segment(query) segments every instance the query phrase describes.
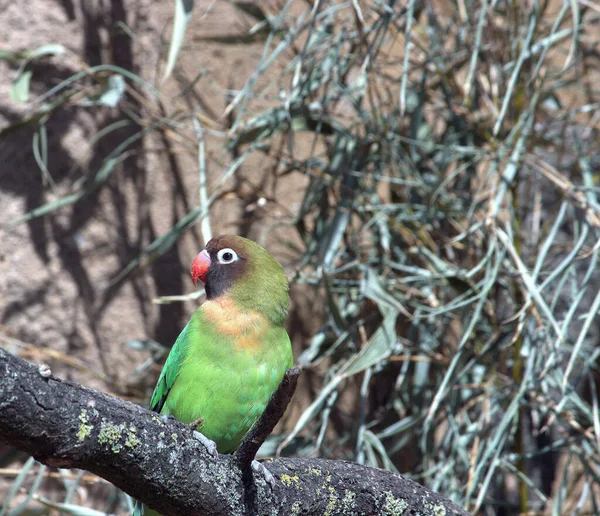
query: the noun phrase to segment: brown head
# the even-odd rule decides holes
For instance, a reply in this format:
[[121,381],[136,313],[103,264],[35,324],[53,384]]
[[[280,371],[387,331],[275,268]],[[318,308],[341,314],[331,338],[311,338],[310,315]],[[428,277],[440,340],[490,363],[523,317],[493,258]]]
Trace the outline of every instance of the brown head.
[[239,236],[226,235],[211,239],[203,251],[198,254],[192,263],[191,274],[194,285],[200,280],[205,284],[207,299],[211,300],[224,296],[229,297],[243,309],[258,311],[277,324],[282,324],[287,312],[289,301],[287,279],[281,266],[268,252],[255,242]]

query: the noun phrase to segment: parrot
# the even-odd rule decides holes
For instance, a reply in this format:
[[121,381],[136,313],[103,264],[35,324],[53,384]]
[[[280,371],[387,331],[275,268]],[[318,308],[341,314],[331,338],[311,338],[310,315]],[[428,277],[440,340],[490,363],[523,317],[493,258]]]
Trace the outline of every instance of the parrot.
[[[149,405],[149,409],[165,416],[172,416],[187,424],[197,425],[195,436],[200,439],[211,453],[231,453],[238,448],[246,434],[259,417],[282,380],[287,369],[294,367],[291,342],[284,326],[289,304],[288,282],[282,267],[263,247],[251,240],[235,235],[224,235],[211,239],[193,261],[190,272],[194,286],[200,281],[205,284],[206,301],[198,307],[174,343],[160,374]],[[136,502],[133,516],[159,514]],[[255,461],[252,468],[262,471],[267,477],[271,474],[259,463]]]

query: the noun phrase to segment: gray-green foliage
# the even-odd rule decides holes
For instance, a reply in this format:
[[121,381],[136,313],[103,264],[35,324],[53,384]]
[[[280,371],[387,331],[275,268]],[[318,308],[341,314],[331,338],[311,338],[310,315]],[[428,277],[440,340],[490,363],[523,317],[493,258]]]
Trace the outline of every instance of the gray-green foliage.
[[[239,156],[223,165],[220,186],[254,153],[265,153],[277,162],[276,173],[300,169],[309,179],[297,214],[289,221],[304,243],[294,268],[294,282],[307,284],[324,295],[326,310],[324,325],[298,359],[305,368],[322,374],[323,383],[289,435],[267,441],[264,450],[343,457],[405,473],[472,510],[495,511],[499,504],[523,512],[550,504],[557,515],[576,505],[597,509],[600,421],[596,388],[599,288],[597,269],[600,212],[597,198],[600,157],[597,126],[600,95],[590,73],[599,14],[569,1],[553,8],[537,2],[431,2],[315,1],[297,16],[290,15],[291,0],[269,15],[243,2],[237,6],[258,23],[251,33],[260,34],[265,47],[254,74],[232,98],[227,112],[233,116],[230,132],[221,134],[224,148],[239,148]],[[201,220],[204,234],[209,234],[208,211],[221,189],[206,193],[203,130],[196,116],[176,121],[197,138],[203,202],[145,251],[145,259],[165,253],[186,228]],[[101,188],[127,150],[127,141],[111,154],[86,188]],[[80,199],[85,189],[29,214],[30,219]],[[309,141],[313,150],[309,158],[296,156],[297,140]],[[350,389],[356,402],[350,415],[338,405]],[[39,109],[50,110],[63,91],[56,90]],[[112,100],[120,82],[106,82]],[[348,423],[342,430],[331,418],[336,414]],[[175,122],[161,121],[148,131]],[[139,265],[137,258],[124,273]],[[263,108],[253,108],[258,97]]]

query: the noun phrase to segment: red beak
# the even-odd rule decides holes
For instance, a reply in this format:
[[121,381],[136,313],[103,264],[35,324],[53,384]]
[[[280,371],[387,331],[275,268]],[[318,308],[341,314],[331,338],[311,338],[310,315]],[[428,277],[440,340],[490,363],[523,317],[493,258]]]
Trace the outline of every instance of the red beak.
[[193,283],[195,287],[198,279],[204,283],[206,283],[206,276],[211,263],[210,257],[205,248],[196,257],[193,262],[190,270]]

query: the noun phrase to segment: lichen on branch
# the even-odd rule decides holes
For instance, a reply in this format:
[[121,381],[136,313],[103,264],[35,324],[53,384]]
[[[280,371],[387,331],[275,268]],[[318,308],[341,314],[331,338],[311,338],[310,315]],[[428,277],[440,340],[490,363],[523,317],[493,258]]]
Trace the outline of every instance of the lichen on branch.
[[[53,376],[0,348],[0,441],[25,452],[48,466],[85,469],[104,478],[137,499],[167,516],[184,514],[204,516],[266,514],[362,515],[381,514],[430,514],[463,515],[469,514],[437,494],[398,475],[345,461],[290,458],[269,460],[264,463],[277,480],[273,488],[260,477],[241,467],[255,451],[245,453],[243,462],[233,455],[211,456],[194,436],[191,428],[176,420],[164,421],[155,414],[137,405]],[[265,432],[258,432],[259,441]]]

